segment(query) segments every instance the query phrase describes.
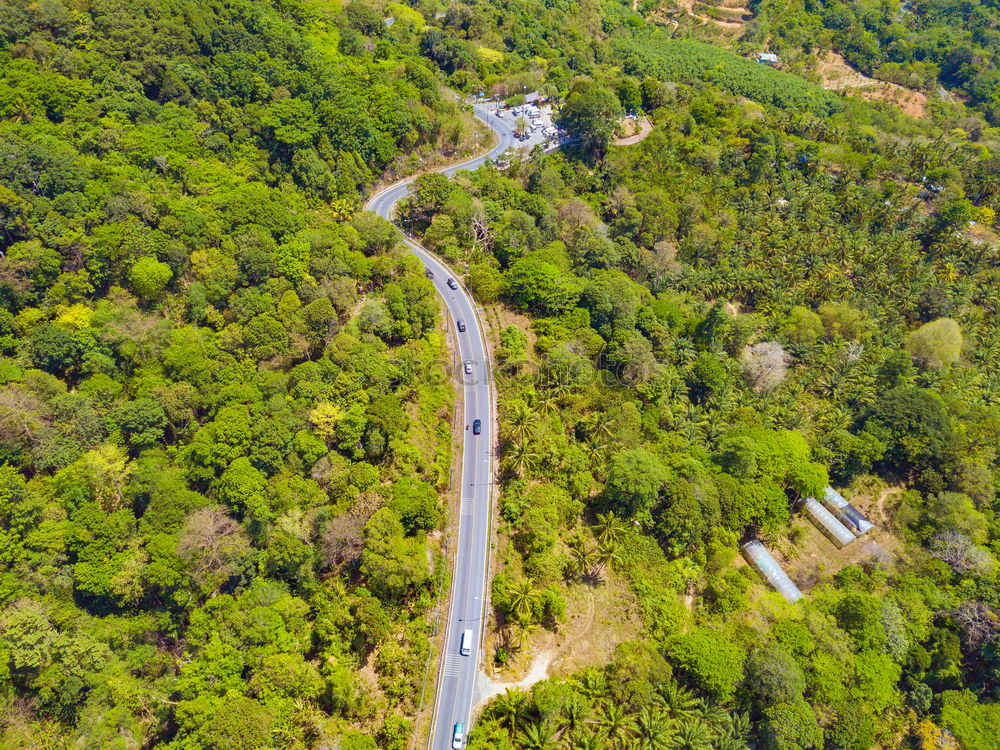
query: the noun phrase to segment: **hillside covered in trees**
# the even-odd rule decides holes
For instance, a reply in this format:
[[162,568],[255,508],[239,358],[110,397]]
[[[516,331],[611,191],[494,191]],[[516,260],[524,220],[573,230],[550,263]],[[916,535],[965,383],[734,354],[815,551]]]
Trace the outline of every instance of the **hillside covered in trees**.
[[[997,524],[998,312],[996,292],[999,133],[967,109],[940,109],[932,126],[911,121],[889,106],[862,103],[709,45],[669,39],[629,11],[606,5],[601,28],[587,27],[585,11],[569,29],[547,29],[535,49],[572,32],[592,40],[589,52],[578,45],[520,80],[565,94],[560,120],[584,145],[553,154],[533,153],[502,171],[486,169],[451,183],[422,177],[404,216],[437,251],[463,265],[477,299],[498,306],[497,354],[500,381],[503,563],[492,596],[500,628],[493,657],[502,666],[541,633],[563,629],[567,602],[618,575],[626,580],[640,608],[645,636],[621,646],[609,663],[506,694],[489,705],[471,743],[476,748],[997,748],[1000,689],[1000,528]],[[760,537],[793,558],[805,531],[793,524],[796,501],[832,485],[892,498],[879,518],[894,546],[822,574],[802,602],[789,606],[737,558],[741,541]],[[654,132],[639,145],[610,146],[619,117],[639,108],[652,116]],[[478,4],[487,29],[538,25],[515,7]],[[453,32],[505,46],[505,62],[526,54],[512,36],[501,41],[472,22]],[[498,72],[495,92],[518,91]]]
[[450,465],[451,389],[423,376],[445,353],[433,288],[388,223],[355,210],[372,184],[421,149],[454,148],[461,122],[406,28],[368,39],[363,32],[383,31],[381,16],[365,5],[323,18],[296,2],[19,2],[0,2],[0,229],[0,747],[237,748],[284,747],[403,748],[419,695],[428,649],[428,612],[443,568],[428,531],[437,528]]
[[[378,183],[472,147],[469,119],[444,88],[512,100],[533,89],[559,100],[558,120],[576,144],[559,153],[527,153],[458,177],[421,176],[401,215],[427,245],[454,263],[493,321],[500,404],[499,551],[492,593],[496,626],[487,658],[499,669],[562,627],[573,596],[621,582],[638,608],[637,626],[608,659],[488,703],[470,737],[473,749],[858,750],[899,747],[980,750],[1000,748],[1000,502],[1000,298],[997,291],[1000,136],[996,129],[996,4],[761,2],[732,50],[669,20],[659,2],[480,0],[448,4],[254,0],[0,0],[0,746],[16,748],[321,748],[402,750],[411,740],[431,647],[430,613],[448,580],[441,533],[451,457],[452,388],[428,375],[447,354],[433,288],[387,223],[358,209]],[[881,496],[881,553],[820,572],[796,605],[767,590],[737,555],[741,541],[760,537],[791,563],[804,542],[795,504],[828,486]],[[827,44],[864,72],[922,89],[944,88],[925,121],[825,90],[805,77],[753,63],[744,53],[770,45],[790,60]],[[653,132],[636,146],[611,146],[626,111],[650,116]]]

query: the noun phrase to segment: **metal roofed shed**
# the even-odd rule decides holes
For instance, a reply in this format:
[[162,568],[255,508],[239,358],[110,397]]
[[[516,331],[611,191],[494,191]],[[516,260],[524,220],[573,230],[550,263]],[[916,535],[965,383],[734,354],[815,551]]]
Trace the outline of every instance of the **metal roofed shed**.
[[803,507],[814,523],[836,546],[843,547],[855,540],[854,534],[832,514],[829,510],[811,497],[805,499]]
[[765,577],[772,587],[776,590],[787,600],[794,603],[803,597],[801,592],[762,543],[753,539],[742,546],[743,554],[754,568]]
[[823,502],[852,532],[859,536],[864,534],[874,528],[873,524],[841,495],[831,487],[827,487],[824,495]]

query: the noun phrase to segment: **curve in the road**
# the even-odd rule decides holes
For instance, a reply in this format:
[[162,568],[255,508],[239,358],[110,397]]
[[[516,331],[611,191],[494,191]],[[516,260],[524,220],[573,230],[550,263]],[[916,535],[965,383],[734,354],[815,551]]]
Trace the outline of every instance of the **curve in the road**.
[[[444,653],[440,663],[430,743],[431,750],[451,750],[454,726],[459,722],[469,729],[483,640],[488,594],[488,571],[491,537],[491,506],[495,402],[491,381],[492,375],[485,335],[473,298],[445,262],[404,234],[405,243],[433,275],[432,281],[444,301],[453,320],[465,322],[466,332],[455,330],[461,362],[459,373],[462,378],[466,427],[461,465],[460,508],[451,591],[444,642]],[[512,129],[485,106],[474,105],[475,114],[497,134],[497,143],[488,153],[439,171],[449,176],[463,169],[474,170],[491,158],[495,158],[517,143]],[[369,199],[366,208],[389,220],[397,203],[409,193],[414,177],[397,182],[379,191]],[[463,632],[471,630],[472,649],[469,655],[461,655]],[[476,436],[471,425],[477,419],[481,421],[482,433]],[[464,374],[465,362],[472,362],[472,374]],[[448,285],[448,280],[455,280],[455,289]]]

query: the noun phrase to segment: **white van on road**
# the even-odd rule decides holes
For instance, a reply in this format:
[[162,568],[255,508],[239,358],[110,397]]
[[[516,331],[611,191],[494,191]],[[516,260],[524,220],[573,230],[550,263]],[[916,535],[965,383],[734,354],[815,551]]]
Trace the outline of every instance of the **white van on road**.
[[473,644],[473,631],[470,629],[466,629],[463,633],[460,645],[460,654],[463,656],[467,656],[471,655]]

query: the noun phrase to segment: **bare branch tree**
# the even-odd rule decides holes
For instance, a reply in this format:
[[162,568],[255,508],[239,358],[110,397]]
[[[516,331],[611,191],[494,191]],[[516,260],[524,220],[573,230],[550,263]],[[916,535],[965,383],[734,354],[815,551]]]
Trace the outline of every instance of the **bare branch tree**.
[[987,551],[974,544],[968,536],[955,529],[947,529],[938,533],[935,537],[932,544],[932,555],[950,566],[957,572],[962,573],[973,571],[980,575],[988,573],[994,566],[992,558]]
[[741,362],[748,381],[752,388],[759,392],[772,390],[783,381],[787,374],[788,356],[781,344],[775,341],[765,341],[746,347],[741,354]]
[[324,559],[328,567],[335,570],[342,569],[355,563],[360,559],[363,549],[363,531],[364,521],[361,517],[349,514],[345,514],[332,519],[328,524],[322,538],[322,546]]
[[178,556],[187,562],[187,572],[192,579],[205,593],[214,594],[228,580],[239,571],[239,563],[251,551],[248,535],[235,520],[218,507],[209,507],[195,511],[187,517],[178,540]]
[[967,600],[954,609],[945,611],[963,631],[962,639],[966,646],[978,650],[986,642],[1000,635],[1000,615],[987,605],[977,600]]

